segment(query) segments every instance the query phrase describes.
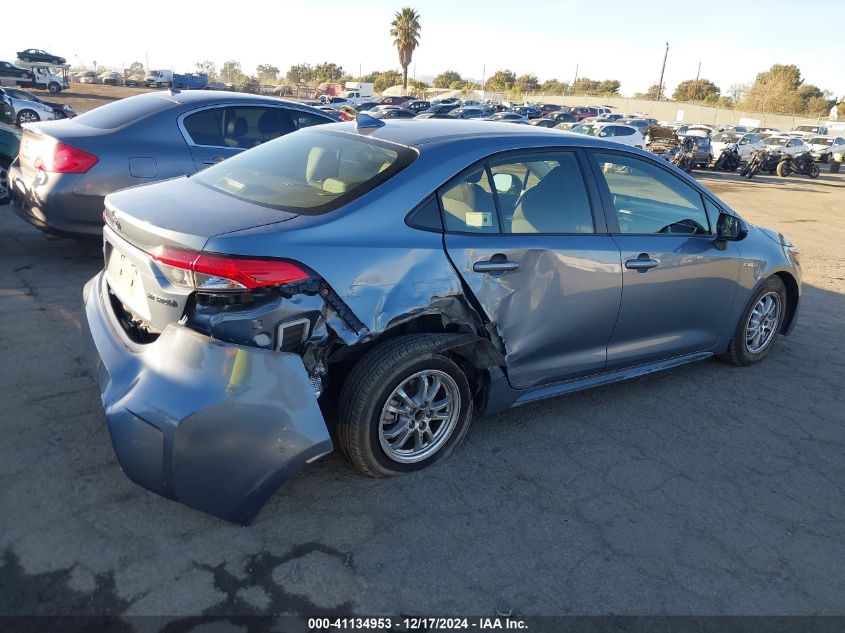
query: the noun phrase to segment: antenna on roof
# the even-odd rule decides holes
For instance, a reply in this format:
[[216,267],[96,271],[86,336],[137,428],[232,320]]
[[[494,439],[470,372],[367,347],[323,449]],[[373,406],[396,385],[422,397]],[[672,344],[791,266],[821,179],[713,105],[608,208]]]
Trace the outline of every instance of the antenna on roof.
[[385,125],[384,121],[362,112],[356,113],[356,130],[360,131],[365,130],[370,130],[379,128]]
[[169,94],[172,95],[180,94],[181,91],[172,85],[171,85],[169,89]]

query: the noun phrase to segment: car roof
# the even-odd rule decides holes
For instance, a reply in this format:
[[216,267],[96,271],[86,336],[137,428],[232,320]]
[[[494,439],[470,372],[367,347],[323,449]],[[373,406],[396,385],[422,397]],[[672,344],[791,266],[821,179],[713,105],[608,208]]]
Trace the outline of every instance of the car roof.
[[261,102],[265,103],[284,104],[309,108],[313,106],[293,101],[279,99],[271,96],[237,92],[229,92],[198,90],[164,90],[135,96],[138,98],[156,98],[165,99],[177,104],[184,104],[225,101]]
[[354,134],[359,134],[388,142],[415,148],[437,144],[457,142],[463,140],[470,142],[483,141],[493,151],[512,148],[515,141],[523,141],[528,146],[535,144],[545,144],[566,147],[577,147],[592,146],[600,148],[619,148],[619,144],[576,134],[535,126],[505,125],[494,121],[449,119],[427,119],[381,120],[384,126],[362,129],[356,132],[355,122],[348,122],[323,125],[309,129],[317,131],[332,130]]

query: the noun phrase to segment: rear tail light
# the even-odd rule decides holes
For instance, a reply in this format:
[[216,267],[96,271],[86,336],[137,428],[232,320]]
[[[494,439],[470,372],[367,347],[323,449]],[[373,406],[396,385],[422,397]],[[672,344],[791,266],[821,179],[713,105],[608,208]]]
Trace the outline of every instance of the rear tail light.
[[166,246],[160,246],[152,251],[151,255],[169,281],[179,286],[198,290],[215,291],[250,290],[263,287],[276,286],[308,279],[310,275],[294,263],[282,260],[239,257],[198,252]]
[[59,142],[44,148],[44,152],[35,159],[34,164],[35,168],[39,170],[54,173],[87,173],[98,161],[98,157],[85,151]]

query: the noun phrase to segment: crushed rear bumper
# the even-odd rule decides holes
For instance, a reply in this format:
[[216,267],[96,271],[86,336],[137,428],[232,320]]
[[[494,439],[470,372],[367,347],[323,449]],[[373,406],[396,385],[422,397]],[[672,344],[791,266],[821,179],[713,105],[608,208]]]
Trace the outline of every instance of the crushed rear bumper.
[[156,341],[146,345],[132,344],[115,319],[109,301],[105,275],[101,272],[87,283],[83,292],[88,360],[101,391],[106,421],[119,463],[129,478],[154,492],[229,521],[248,524],[274,490],[301,467],[334,449],[301,357],[217,341],[178,324],[168,325]]

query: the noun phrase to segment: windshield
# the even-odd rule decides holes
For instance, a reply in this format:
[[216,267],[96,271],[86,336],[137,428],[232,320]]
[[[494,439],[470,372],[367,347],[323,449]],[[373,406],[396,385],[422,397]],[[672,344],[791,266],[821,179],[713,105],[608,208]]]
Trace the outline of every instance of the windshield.
[[272,208],[302,214],[318,214],[327,212],[345,205],[378,186],[412,162],[417,156],[413,150],[360,136],[341,133],[307,131],[303,130],[279,138],[237,155],[192,176],[193,180],[230,196]]
[[832,138],[816,137],[811,140],[810,143],[812,145],[817,145],[832,146],[834,141]]
[[796,126],[795,131],[804,132],[819,133],[819,127],[806,125]]
[[713,142],[723,142],[727,143],[734,142],[738,141],[742,135],[735,133],[726,133],[722,132],[724,133],[719,133],[713,136],[712,139]]
[[787,141],[792,140],[788,138],[783,138],[772,137],[764,139],[764,143],[768,145],[777,145],[781,146],[786,144]]

